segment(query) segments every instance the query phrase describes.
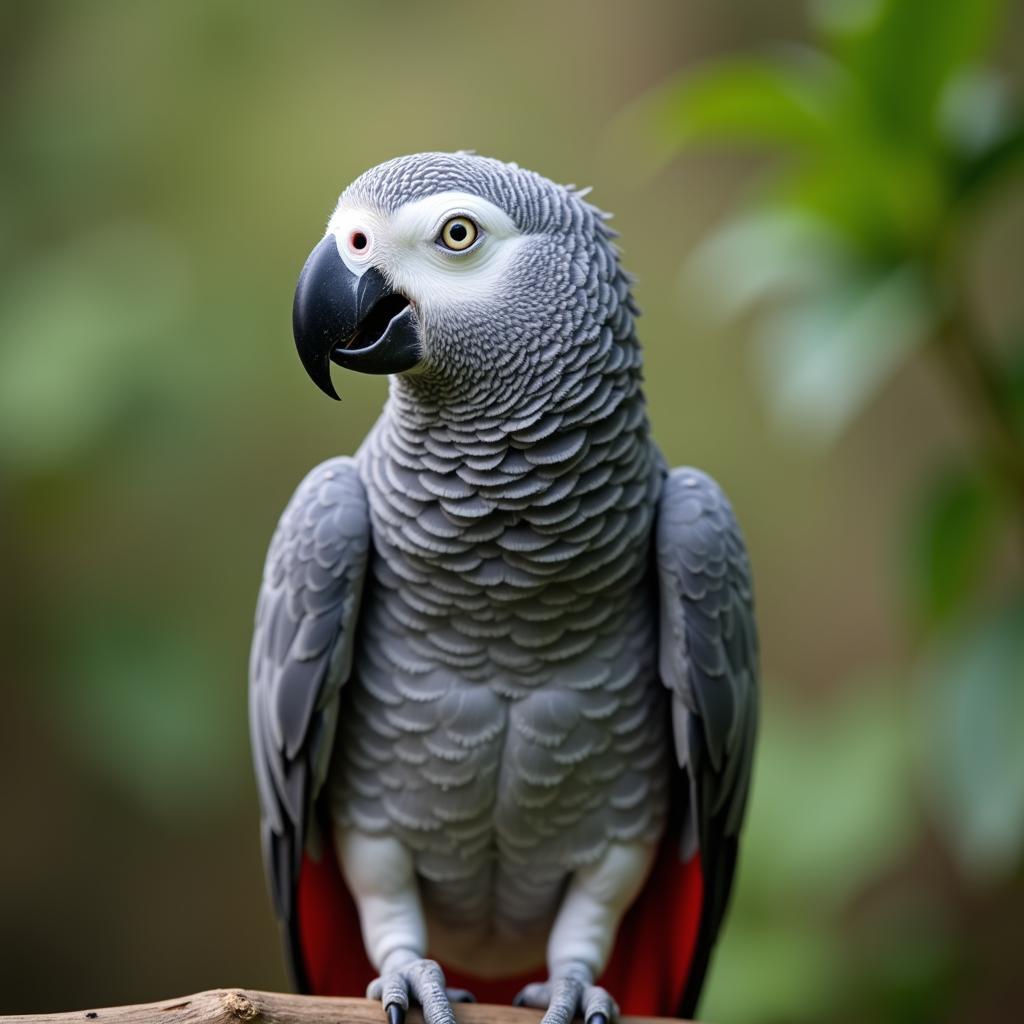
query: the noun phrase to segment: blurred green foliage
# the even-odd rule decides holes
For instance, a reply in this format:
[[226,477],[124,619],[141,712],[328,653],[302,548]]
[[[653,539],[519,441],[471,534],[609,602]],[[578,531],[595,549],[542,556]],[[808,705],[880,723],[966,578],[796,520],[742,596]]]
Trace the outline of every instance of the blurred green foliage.
[[[401,152],[471,147],[595,189],[594,201],[615,212],[627,267],[637,274],[652,421],[668,461],[706,467],[730,492],[753,554],[764,646],[765,723],[738,889],[702,1012],[721,1021],[1006,1019],[990,1008],[1019,1004],[1020,834],[1020,510],[1008,470],[1024,419],[1024,326],[1019,322],[1020,224],[1001,199],[1020,185],[1011,85],[978,63],[1001,34],[1011,59],[1024,38],[1019,22],[991,34],[998,4],[817,4],[817,50],[806,46],[802,2],[707,4],[583,2],[506,5],[308,4],[28,0],[0,5],[0,617],[5,663],[0,739],[0,1011],[54,1010],[146,1000],[223,984],[286,985],[261,873],[245,719],[245,669],[256,585],[275,518],[310,465],[358,446],[383,400],[383,381],[339,378],[340,408],[315,394],[295,360],[288,322],[295,277],[339,190],[364,168]],[[694,142],[742,142],[740,157],[706,148],[637,188],[638,149],[616,144],[616,117],[680,67],[694,67],[643,106],[668,153]],[[735,346],[713,344],[736,321],[753,336],[755,374],[786,433],[769,432]],[[972,395],[952,419],[915,373],[915,354],[948,370],[946,395]],[[737,213],[707,233],[753,166],[763,170]],[[992,370],[980,375],[948,328],[954,314]],[[690,252],[681,303],[676,274],[682,252]],[[722,57],[772,45],[769,58]]]
[[860,966],[850,955],[849,938],[831,924],[847,904],[881,871],[905,853],[914,833],[916,816],[909,784],[909,753],[904,742],[907,716],[899,696],[880,679],[860,678],[847,696],[822,715],[778,699],[766,707],[746,834],[743,866],[730,922],[729,952],[718,961],[704,1005],[708,1019],[728,1021],[759,1020],[830,1019],[830,1006],[849,1003],[865,980]]
[[829,441],[858,413],[904,359],[941,330],[957,309],[956,280],[963,241],[981,205],[1024,160],[1024,126],[1010,108],[1005,81],[977,61],[996,28],[999,1],[913,0],[834,2],[814,5],[822,50],[801,49],[771,57],[730,59],[681,76],[651,103],[652,130],[669,150],[694,143],[729,142],[769,146],[777,160],[746,210],[714,234],[695,254],[692,272],[699,285],[709,285],[718,312],[732,316],[777,299],[758,319],[756,336],[768,396],[780,417],[815,440]]
[[[944,372],[949,401],[962,403],[973,457],[939,450],[914,496],[902,559],[909,626],[919,637],[918,683],[912,701],[874,694],[873,716],[837,706],[816,722],[813,748],[768,715],[751,817],[750,840],[734,928],[743,933],[750,964],[737,955],[715,974],[707,1012],[726,1021],[853,1019],[875,972],[892,972],[893,962],[859,963],[828,924],[903,860],[932,824],[942,830],[971,887],[1007,886],[1024,864],[1024,442],[1019,371],[1023,323],[1020,304],[991,331],[969,286],[978,227],[1024,185],[1024,110],[1011,100],[1010,83],[985,61],[998,36],[1004,4],[996,0],[825,0],[811,5],[817,47],[791,47],[766,56],[725,58],[682,73],[646,100],[638,114],[666,156],[702,143],[765,147],[772,157],[751,195],[693,251],[685,267],[686,292],[720,323],[743,317],[764,393],[777,421],[789,435],[825,450],[859,417],[870,416],[876,396],[914,355],[935,363]],[[969,955],[938,927],[926,945],[910,939],[890,953],[913,968],[910,989],[890,1009],[900,1019],[933,1019],[942,979],[965,969]],[[801,817],[787,822],[785,847],[774,859],[764,827],[779,828],[788,811]],[[789,915],[788,939],[765,954],[773,927]],[[818,983],[810,987],[783,963],[801,958]],[[758,886],[779,901],[758,916]],[[800,776],[811,764],[830,766],[809,780]],[[816,867],[828,882],[816,899]],[[929,812],[919,814],[914,796],[929,801]],[[935,892],[928,902],[941,911],[944,900]]]

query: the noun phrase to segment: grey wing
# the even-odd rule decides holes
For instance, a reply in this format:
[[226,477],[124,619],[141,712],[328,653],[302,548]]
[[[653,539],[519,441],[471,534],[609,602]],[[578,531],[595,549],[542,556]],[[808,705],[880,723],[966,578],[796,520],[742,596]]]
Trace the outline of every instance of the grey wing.
[[733,883],[740,830],[749,788],[758,713],[758,647],[749,562],[742,535],[726,497],[714,480],[697,470],[682,467],[667,474],[659,505],[656,548],[660,593],[659,669],[662,681],[671,692],[672,723],[678,766],[686,777],[687,797],[682,853],[686,859],[699,849],[704,886],[704,896],[695,954],[679,1015],[692,1017]]
[[326,776],[337,723],[340,689],[350,675],[358,614],[370,544],[370,530],[365,493],[353,460],[342,456],[319,465],[302,481],[282,516],[269,548],[258,603],[250,660],[249,701],[250,734],[261,812],[261,836],[265,869],[277,916],[284,927],[295,984],[304,988],[301,964],[296,954],[295,890],[304,848],[316,837],[313,804]]

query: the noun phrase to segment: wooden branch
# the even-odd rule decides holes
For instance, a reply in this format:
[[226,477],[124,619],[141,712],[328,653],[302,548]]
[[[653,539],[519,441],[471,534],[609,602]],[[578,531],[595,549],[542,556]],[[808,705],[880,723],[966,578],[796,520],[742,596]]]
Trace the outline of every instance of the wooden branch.
[[[317,997],[239,989],[218,989],[154,1003],[50,1014],[6,1016],[0,1018],[2,1024],[150,1024],[385,1024],[386,1019],[379,1003],[365,999]],[[459,1024],[537,1024],[543,1015],[542,1011],[508,1006],[477,1004],[458,1004],[453,1008]],[[621,1024],[665,1024],[668,1018],[646,1017],[624,1017]],[[409,1024],[422,1024],[422,1017],[417,1009],[410,1009],[408,1017]]]

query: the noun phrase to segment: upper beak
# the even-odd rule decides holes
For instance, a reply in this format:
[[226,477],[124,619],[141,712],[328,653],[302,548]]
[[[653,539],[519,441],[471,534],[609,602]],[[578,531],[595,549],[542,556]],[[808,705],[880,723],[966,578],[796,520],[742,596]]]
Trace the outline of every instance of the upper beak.
[[391,288],[380,271],[371,267],[361,275],[354,274],[341,259],[334,235],[329,233],[312,251],[299,277],[293,305],[293,333],[300,360],[314,383],[330,397],[338,399],[330,374],[330,361],[348,368],[372,374],[399,373],[413,368],[422,357],[418,319],[408,299]]

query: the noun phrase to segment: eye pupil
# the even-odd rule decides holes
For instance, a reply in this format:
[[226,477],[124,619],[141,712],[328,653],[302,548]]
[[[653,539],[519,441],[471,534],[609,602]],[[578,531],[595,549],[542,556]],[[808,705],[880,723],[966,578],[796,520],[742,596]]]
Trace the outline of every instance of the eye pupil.
[[367,237],[361,232],[354,232],[351,238],[351,242],[352,248],[358,251],[361,251],[365,249],[367,245]]
[[457,216],[449,219],[444,225],[439,237],[438,242],[451,251],[460,252],[467,250],[475,243],[478,237],[478,228],[472,220],[464,216]]

